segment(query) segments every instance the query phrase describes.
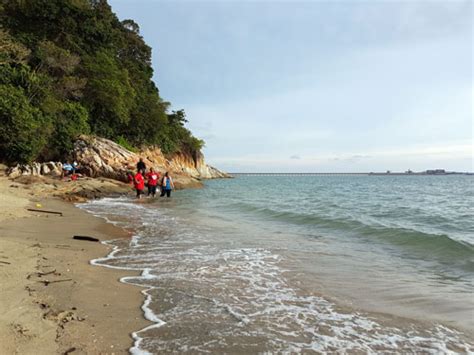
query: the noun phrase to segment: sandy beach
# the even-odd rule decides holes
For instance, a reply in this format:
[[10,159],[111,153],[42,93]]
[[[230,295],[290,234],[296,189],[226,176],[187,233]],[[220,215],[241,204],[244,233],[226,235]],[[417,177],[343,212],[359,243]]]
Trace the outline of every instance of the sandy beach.
[[[103,180],[85,180],[74,185],[69,182],[55,181],[29,181],[25,184],[0,176],[0,272],[1,276],[0,309],[0,354],[116,354],[127,353],[132,343],[131,332],[147,325],[140,308],[143,298],[139,288],[118,282],[120,277],[133,274],[118,270],[114,270],[90,265],[90,260],[107,254],[110,248],[100,243],[72,239],[74,235],[92,236],[101,240],[131,237],[128,232],[113,226],[77,208],[71,203],[52,196],[65,196],[71,200],[82,200],[74,191],[111,193],[130,190],[127,185]],[[63,216],[39,212],[30,212],[28,208],[63,212]]]

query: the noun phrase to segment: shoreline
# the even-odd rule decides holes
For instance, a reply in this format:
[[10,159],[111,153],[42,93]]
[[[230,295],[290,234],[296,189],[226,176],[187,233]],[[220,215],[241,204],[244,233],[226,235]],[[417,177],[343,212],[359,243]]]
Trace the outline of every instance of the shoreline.
[[[136,329],[129,334],[133,340],[133,344],[128,350],[129,353],[134,354],[141,354],[140,345],[143,340],[143,338],[139,336],[139,333],[148,331],[149,330],[160,327],[166,323],[157,317],[149,307],[153,297],[147,292],[154,289],[148,286],[137,284],[129,281],[129,279],[146,278],[149,276],[150,269],[145,268],[135,269],[124,267],[107,265],[105,264],[100,264],[100,261],[106,261],[114,258],[114,254],[122,250],[122,249],[117,246],[113,246],[113,240],[102,242],[107,245],[112,245],[112,249],[106,256],[91,260],[90,263],[95,266],[114,270],[132,272],[132,275],[123,276],[118,281],[123,284],[130,285],[139,289],[141,294],[143,295],[143,299],[141,305],[142,316],[149,324],[139,329]],[[105,223],[113,225],[110,221]]]
[[[0,187],[2,212],[0,218],[0,271],[2,278],[0,297],[0,311],[2,315],[0,322],[0,353],[83,353],[128,354],[130,348],[134,345],[133,332],[153,324],[146,320],[141,308],[144,302],[142,289],[133,285],[119,282],[122,278],[141,274],[128,270],[117,270],[93,265],[92,260],[107,257],[113,248],[100,243],[72,239],[73,235],[90,235],[101,241],[131,237],[131,233],[83,210],[71,203],[56,198],[46,197],[48,193],[35,193],[4,177],[0,177]],[[27,211],[27,208],[37,208],[38,203],[43,210],[61,211],[64,216]]]
[[[161,326],[162,322],[149,306],[151,299],[148,286],[132,283],[133,279],[147,278],[150,269],[137,269],[101,264],[101,261],[111,259],[131,237],[133,246],[135,242],[131,231],[116,225],[103,217],[97,217],[75,204],[47,196],[48,192],[41,194],[38,188],[28,188],[27,184],[19,187],[14,181],[0,177],[1,210],[0,217],[0,268],[3,280],[0,298],[0,310],[5,316],[0,321],[0,353],[50,353],[54,354],[85,353],[118,354],[137,353],[141,340],[140,333]],[[435,323],[426,319],[408,318],[377,310],[355,307],[355,313],[376,315],[381,324],[396,327],[415,326],[424,332],[438,329]],[[352,308],[349,303],[326,296],[320,296],[336,305],[335,310],[341,309],[343,315],[346,307]],[[26,211],[29,207],[63,212],[63,217],[37,212]],[[461,331],[460,340],[469,341],[473,333],[447,324],[450,330]],[[72,235],[85,235],[98,238],[102,243],[73,240]],[[103,179],[84,180],[84,184],[104,184]],[[80,189],[82,182],[65,184]],[[100,197],[111,196],[113,188]],[[130,191],[130,186],[118,186]],[[70,199],[75,196],[65,193]]]
[[[320,288],[312,289],[305,287],[299,290],[303,292],[296,297],[301,296],[304,300],[307,291],[312,296],[319,297],[329,305],[328,311],[336,317],[355,317],[357,324],[366,322],[366,325],[377,328],[382,327],[389,332],[394,332],[400,337],[400,342],[406,345],[403,349],[407,350],[411,346],[419,346],[423,347],[426,342],[432,340],[431,336],[446,336],[446,335],[458,337],[461,342],[457,345],[450,344],[448,349],[452,350],[456,349],[461,352],[469,348],[471,334],[452,325],[423,318],[414,318],[405,316],[401,316],[390,312],[390,307],[383,310],[369,310],[364,307],[359,307],[330,293],[322,292]],[[189,336],[193,335],[202,336],[204,343],[208,332],[205,331],[201,333],[201,329],[196,329],[185,322],[176,321],[172,320],[166,316],[166,301],[163,302],[164,298],[159,299],[159,295],[153,293],[153,298],[156,303],[153,310],[155,315],[165,316],[161,319],[167,320],[167,325],[160,330],[158,329],[148,334],[144,334],[150,341],[151,337],[165,337],[171,334],[179,339],[182,336],[188,335]],[[124,255],[118,251],[124,247],[123,243],[111,243],[117,246],[117,260],[106,267],[120,268],[127,269],[126,265],[129,265],[134,268],[139,266],[137,256],[142,254],[130,253],[132,261],[128,264],[128,259],[120,260]],[[230,315],[233,320],[242,321],[245,323],[245,316],[240,316],[238,312],[234,313],[231,306],[224,306],[224,313]],[[102,214],[109,216],[107,212],[107,208],[113,208],[113,203],[108,201],[100,208],[92,208],[92,211],[97,211],[98,216]],[[170,284],[166,285],[166,299],[173,299],[175,293],[172,281]],[[147,281],[149,274],[146,268],[139,268],[144,271],[141,276],[133,279],[141,279],[144,283],[153,285],[152,282]],[[160,275],[155,272],[163,271],[164,274],[171,269],[158,267],[154,269],[154,266],[148,266],[154,270],[154,275]],[[180,351],[179,344],[172,344],[170,348],[166,348],[170,351]],[[119,212],[112,214],[111,219],[115,221],[121,221]],[[133,214],[133,208],[129,210],[124,209],[122,216],[128,216]],[[294,283],[290,278],[286,280],[292,281],[291,283],[298,291],[299,280],[295,278]],[[182,284],[176,288],[176,294],[183,294],[184,288]],[[410,331],[419,339],[410,344]],[[145,240],[143,246],[151,246],[150,240],[146,240],[146,236],[141,235]],[[137,242],[132,242],[132,245],[139,247],[141,243],[138,239]],[[366,328],[360,329],[363,341]],[[155,284],[151,288],[159,289],[163,287]],[[114,259],[113,254],[103,259]],[[436,346],[436,340],[427,344]],[[197,298],[212,297],[205,294]],[[161,348],[148,348],[158,352]],[[144,291],[145,295],[149,289],[148,285]],[[330,334],[322,333],[322,337],[331,335]],[[144,328],[136,333],[145,332]],[[145,314],[147,305],[145,302],[144,307]],[[244,347],[238,349],[244,353]],[[259,351],[264,351],[263,344]],[[444,329],[449,332],[443,335]],[[371,337],[370,331],[366,336]],[[443,340],[450,341],[449,337]],[[232,349],[237,352],[237,347]],[[393,348],[389,346],[386,350]],[[120,206],[123,201],[119,201]],[[407,333],[407,329],[411,329]],[[176,303],[170,302],[174,305]],[[189,313],[182,313],[186,315]],[[157,323],[161,321],[158,319]],[[151,325],[148,329],[152,328]],[[283,265],[283,269],[286,269]]]

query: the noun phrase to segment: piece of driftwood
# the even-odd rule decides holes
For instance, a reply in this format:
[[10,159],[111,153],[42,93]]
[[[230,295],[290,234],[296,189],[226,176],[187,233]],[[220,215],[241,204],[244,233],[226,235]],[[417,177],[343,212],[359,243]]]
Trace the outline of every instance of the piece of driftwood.
[[36,282],[40,282],[42,283],[46,286],[47,286],[52,283],[57,283],[61,282],[72,281],[72,279],[63,279],[59,280],[51,280],[53,281],[45,280],[40,280]]
[[96,242],[99,242],[99,239],[93,237],[87,236],[83,236],[75,235],[74,234],[73,239],[80,240]]
[[34,212],[40,212],[45,213],[54,214],[58,215],[63,216],[63,213],[61,212],[52,211],[36,209],[29,208],[26,210]]
[[2,261],[0,261],[0,263],[7,264],[12,264],[10,262]]
[[48,272],[37,272],[37,275],[40,276],[44,276],[55,273],[56,271],[56,269],[53,270]]
[[53,270],[48,272],[40,272],[32,273],[27,276],[27,279],[30,279],[33,275],[37,275],[35,276],[40,277],[48,275],[55,273],[56,273],[56,269]]

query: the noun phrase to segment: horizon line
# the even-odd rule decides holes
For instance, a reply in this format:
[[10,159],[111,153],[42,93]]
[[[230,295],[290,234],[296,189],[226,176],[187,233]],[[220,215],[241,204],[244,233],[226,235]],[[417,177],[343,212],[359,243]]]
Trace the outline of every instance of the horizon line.
[[435,172],[431,172],[427,171],[413,172],[397,172],[393,171],[387,172],[388,171],[382,172],[373,171],[369,172],[346,172],[342,171],[326,172],[257,172],[253,171],[243,172],[226,172],[232,175],[244,174],[261,175],[265,174],[270,175],[280,175],[284,174],[291,175],[329,175],[340,174],[363,175],[400,175],[441,175],[464,174],[474,174],[474,172],[470,171],[453,171]]

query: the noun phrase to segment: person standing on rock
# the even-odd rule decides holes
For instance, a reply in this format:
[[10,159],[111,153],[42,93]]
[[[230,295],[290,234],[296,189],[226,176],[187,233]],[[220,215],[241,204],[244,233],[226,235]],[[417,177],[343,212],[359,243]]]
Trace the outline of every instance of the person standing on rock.
[[174,189],[174,184],[172,179],[168,172],[166,172],[162,180],[162,184],[160,197],[162,197],[166,194],[169,199],[171,192],[172,189]]
[[138,163],[137,163],[136,167],[138,171],[142,171],[144,174],[146,171],[146,166],[143,160],[143,158],[140,158]]
[[141,170],[138,170],[134,177],[134,186],[136,190],[136,196],[139,200],[141,197],[141,196],[144,192],[145,183],[143,175]]
[[153,168],[150,168],[148,173],[146,174],[148,189],[148,196],[152,195],[153,198],[156,194],[156,190],[160,176],[159,173],[155,172]]

